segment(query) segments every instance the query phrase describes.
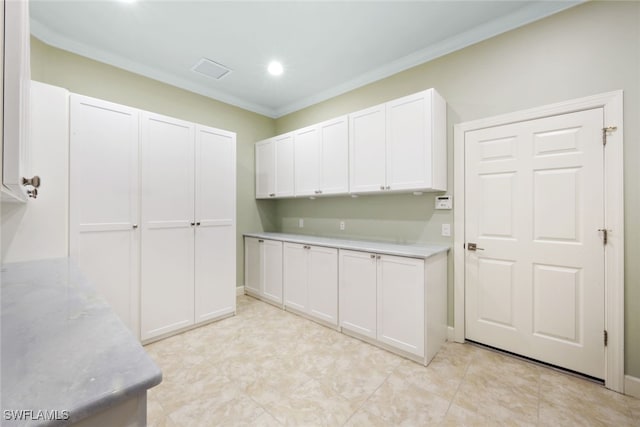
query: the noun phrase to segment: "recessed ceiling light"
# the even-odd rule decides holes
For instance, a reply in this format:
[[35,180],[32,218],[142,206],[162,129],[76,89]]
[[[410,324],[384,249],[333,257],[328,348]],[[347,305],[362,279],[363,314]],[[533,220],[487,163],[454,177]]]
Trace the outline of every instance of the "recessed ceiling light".
[[272,61],[268,66],[268,72],[272,75],[277,76],[282,74],[283,72],[283,67],[281,63],[277,61]]

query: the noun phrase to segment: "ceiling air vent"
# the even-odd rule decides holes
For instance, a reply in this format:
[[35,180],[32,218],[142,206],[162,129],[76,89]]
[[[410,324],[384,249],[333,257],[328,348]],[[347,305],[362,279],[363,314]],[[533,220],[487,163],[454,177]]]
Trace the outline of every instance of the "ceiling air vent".
[[192,68],[192,71],[199,73],[210,78],[218,80],[230,73],[231,71],[230,69],[220,64],[205,58],[201,58]]

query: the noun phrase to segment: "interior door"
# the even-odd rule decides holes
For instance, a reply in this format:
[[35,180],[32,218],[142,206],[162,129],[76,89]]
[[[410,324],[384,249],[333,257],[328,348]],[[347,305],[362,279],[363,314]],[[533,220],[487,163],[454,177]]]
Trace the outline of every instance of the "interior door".
[[603,109],[589,110],[468,132],[465,137],[465,238],[466,242],[465,283],[466,338],[599,378],[604,378],[604,250],[602,229],[604,224],[603,155],[602,133]]
[[100,100],[72,94],[70,100],[70,255],[123,321],[135,335],[139,335],[138,282],[139,269],[138,204],[138,112],[134,109]]
[[148,339],[193,324],[194,318],[194,125],[174,119],[144,112],[141,120],[142,166],[142,189],[141,206],[142,228],[141,263],[141,313],[142,339]]
[[236,265],[235,261],[236,247],[235,204],[236,196],[236,138],[235,133],[196,125],[196,166],[195,181],[196,201],[195,216],[196,223],[195,246],[195,321],[200,322],[235,312],[236,292]]

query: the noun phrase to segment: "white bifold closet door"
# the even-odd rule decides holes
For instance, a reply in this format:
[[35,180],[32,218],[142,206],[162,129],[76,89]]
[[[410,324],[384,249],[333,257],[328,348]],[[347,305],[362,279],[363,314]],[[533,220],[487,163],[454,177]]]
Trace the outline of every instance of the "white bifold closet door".
[[194,205],[195,201],[194,176],[195,161],[194,150],[195,124],[150,113],[141,113],[141,217],[142,221],[141,272],[141,340],[155,337],[194,324]]
[[138,110],[100,100],[73,94],[70,98],[70,254],[83,272],[136,336],[139,334],[139,231],[137,227],[138,209]]

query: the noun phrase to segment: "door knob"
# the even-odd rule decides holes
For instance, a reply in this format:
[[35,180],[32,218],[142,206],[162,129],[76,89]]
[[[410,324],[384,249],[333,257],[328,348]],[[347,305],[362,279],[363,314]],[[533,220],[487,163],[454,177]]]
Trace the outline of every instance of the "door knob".
[[137,229],[138,228],[138,224],[133,224],[132,227],[133,229]]

